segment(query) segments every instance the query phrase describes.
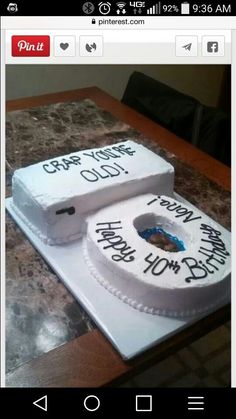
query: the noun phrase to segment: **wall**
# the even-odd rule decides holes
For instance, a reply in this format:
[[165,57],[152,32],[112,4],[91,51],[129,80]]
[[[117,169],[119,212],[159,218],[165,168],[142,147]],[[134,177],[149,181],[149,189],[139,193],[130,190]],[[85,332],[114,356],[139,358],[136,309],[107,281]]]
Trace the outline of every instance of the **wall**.
[[18,98],[68,90],[91,86],[97,86],[106,91],[116,98],[121,99],[130,74],[135,70],[140,71],[173,87],[200,100],[203,103],[210,106],[217,106],[225,66],[219,65],[113,65],[93,65],[21,65],[8,65],[6,73],[6,94],[8,100]]

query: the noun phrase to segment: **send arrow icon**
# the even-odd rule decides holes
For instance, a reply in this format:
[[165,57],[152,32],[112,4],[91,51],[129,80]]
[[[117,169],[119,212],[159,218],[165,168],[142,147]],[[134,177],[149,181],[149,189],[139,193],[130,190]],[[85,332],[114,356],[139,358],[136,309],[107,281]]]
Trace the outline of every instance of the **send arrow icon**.
[[33,402],[33,406],[34,405],[39,408],[45,411],[47,411],[47,395],[44,396],[37,400]]
[[191,49],[192,43],[190,43],[185,45],[181,48],[185,48],[183,49],[190,51]]

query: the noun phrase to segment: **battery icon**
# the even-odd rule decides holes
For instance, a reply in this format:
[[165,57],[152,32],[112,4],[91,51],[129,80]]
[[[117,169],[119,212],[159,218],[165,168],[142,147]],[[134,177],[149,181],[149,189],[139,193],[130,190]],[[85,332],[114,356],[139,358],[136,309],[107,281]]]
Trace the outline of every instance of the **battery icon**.
[[190,14],[190,4],[187,2],[183,2],[181,5],[181,14],[186,14],[184,15],[189,14]]

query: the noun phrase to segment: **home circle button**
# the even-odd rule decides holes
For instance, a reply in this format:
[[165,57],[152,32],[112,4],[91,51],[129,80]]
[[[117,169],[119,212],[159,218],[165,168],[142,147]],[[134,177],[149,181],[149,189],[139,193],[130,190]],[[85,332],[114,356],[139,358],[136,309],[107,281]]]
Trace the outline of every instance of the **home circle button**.
[[84,405],[85,409],[92,412],[98,410],[100,406],[100,401],[98,397],[94,395],[88,395],[84,400]]

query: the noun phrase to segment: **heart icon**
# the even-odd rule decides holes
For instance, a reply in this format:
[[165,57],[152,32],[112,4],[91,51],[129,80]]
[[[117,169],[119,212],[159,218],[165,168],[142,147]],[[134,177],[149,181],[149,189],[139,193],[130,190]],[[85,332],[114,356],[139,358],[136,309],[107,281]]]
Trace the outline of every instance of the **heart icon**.
[[60,48],[65,51],[69,46],[69,44],[67,43],[60,43]]

